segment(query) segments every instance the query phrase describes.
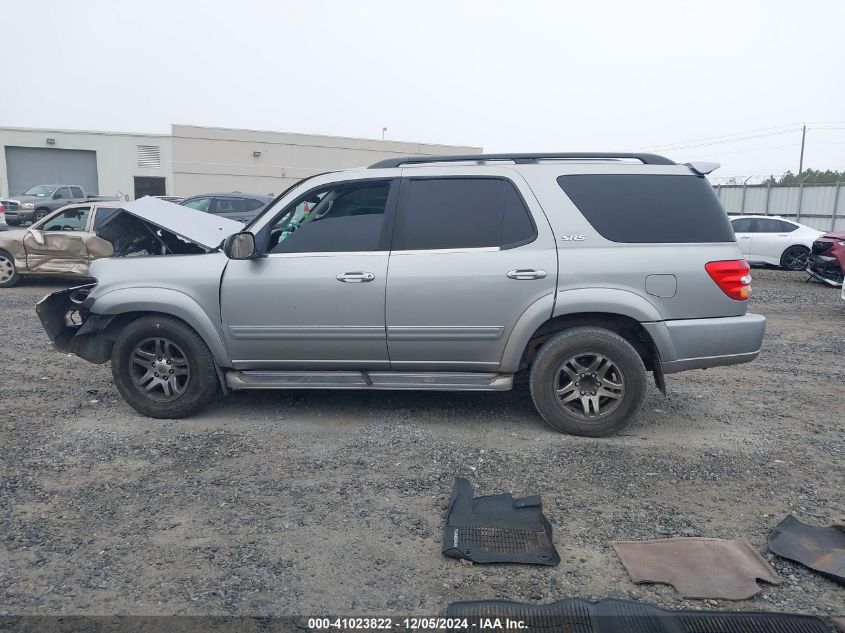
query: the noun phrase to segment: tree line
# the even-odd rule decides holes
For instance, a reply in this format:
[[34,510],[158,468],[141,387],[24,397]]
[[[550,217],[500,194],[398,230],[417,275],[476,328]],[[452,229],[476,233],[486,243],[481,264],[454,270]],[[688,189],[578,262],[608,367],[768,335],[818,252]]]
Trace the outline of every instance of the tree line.
[[841,171],[826,170],[824,171],[807,168],[797,175],[789,171],[779,177],[772,175],[762,181],[762,184],[767,185],[789,186],[802,184],[835,184],[840,181],[845,181],[845,171]]

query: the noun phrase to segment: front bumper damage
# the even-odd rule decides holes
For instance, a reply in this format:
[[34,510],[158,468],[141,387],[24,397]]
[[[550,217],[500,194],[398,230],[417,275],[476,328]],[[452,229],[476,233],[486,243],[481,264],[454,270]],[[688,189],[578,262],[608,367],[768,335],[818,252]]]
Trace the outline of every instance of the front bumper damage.
[[44,329],[58,351],[75,354],[92,363],[101,364],[109,360],[114,340],[104,334],[117,315],[101,315],[89,312],[85,305],[87,297],[96,284],[88,284],[56,292],[46,296],[36,306],[36,311]]
[[843,276],[845,276],[845,269],[836,257],[815,254],[811,254],[808,260],[808,266],[806,271],[812,279],[834,287],[841,287],[843,283]]

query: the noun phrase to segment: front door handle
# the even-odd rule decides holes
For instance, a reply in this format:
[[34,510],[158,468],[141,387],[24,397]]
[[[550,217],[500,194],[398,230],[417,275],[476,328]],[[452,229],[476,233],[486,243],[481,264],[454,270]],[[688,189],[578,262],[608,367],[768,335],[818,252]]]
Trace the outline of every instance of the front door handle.
[[547,276],[547,271],[540,269],[516,269],[508,272],[507,277],[511,279],[520,280],[531,280],[542,279]]
[[336,278],[339,281],[349,283],[358,283],[369,282],[375,279],[375,275],[370,272],[347,272],[338,274]]

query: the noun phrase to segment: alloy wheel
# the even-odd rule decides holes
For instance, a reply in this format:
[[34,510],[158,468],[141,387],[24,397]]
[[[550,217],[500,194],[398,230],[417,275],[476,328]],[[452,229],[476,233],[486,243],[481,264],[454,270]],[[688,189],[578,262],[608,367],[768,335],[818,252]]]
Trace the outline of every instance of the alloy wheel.
[[788,270],[793,271],[803,270],[806,269],[808,263],[809,251],[803,247],[797,246],[793,246],[786,250],[783,256],[783,267]]
[[190,380],[190,367],[187,357],[181,348],[168,338],[160,337],[142,339],[133,349],[130,358],[130,376],[133,384],[144,396],[159,402],[171,402],[184,394]]
[[555,393],[558,403],[569,413],[577,417],[591,419],[603,418],[613,412],[622,401],[625,391],[624,376],[616,364],[604,355],[597,353],[586,353],[571,357],[560,366],[556,374]]

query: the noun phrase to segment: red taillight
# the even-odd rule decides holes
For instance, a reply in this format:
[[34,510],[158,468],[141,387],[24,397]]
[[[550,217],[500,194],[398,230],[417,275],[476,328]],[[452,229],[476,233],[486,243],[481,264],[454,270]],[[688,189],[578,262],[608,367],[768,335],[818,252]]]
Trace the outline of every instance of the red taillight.
[[735,300],[747,300],[751,293],[751,282],[750,267],[746,260],[713,261],[706,264],[705,269],[711,277],[727,296]]

